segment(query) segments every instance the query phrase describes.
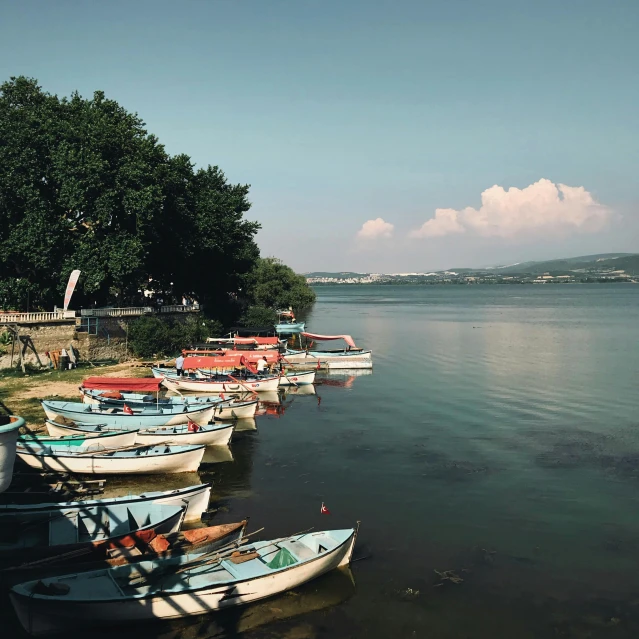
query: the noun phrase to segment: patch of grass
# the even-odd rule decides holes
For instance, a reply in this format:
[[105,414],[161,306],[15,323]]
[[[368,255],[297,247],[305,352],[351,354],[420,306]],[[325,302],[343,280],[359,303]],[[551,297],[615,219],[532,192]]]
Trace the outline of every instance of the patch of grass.
[[[75,369],[62,371],[53,369],[28,369],[27,374],[23,374],[21,370],[5,370],[0,373],[0,399],[13,414],[17,414],[24,418],[30,431],[36,432],[44,429],[45,416],[40,404],[43,399],[52,399],[60,401],[80,401],[78,389],[81,383],[86,377],[118,372],[124,377],[146,377],[150,375],[150,369],[145,367],[129,368],[118,365],[106,365],[97,367],[86,364],[82,364]],[[41,393],[36,392],[42,386],[47,389]],[[52,390],[57,394],[51,395]]]
[[53,395],[40,398],[31,398],[18,400],[14,400],[9,408],[24,418],[29,432],[42,432],[46,431],[45,424],[46,417],[40,403],[44,399],[60,401],[78,401],[79,398],[77,394],[68,396]]

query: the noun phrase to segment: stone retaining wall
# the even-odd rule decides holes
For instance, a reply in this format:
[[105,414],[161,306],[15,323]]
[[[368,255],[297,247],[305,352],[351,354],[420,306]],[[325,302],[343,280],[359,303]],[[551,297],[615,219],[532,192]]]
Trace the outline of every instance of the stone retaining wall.
[[[69,320],[26,325],[20,326],[20,335],[30,335],[40,356],[42,363],[46,365],[48,361],[45,355],[47,351],[66,349],[71,345],[80,352],[81,359],[85,361],[112,359],[123,361],[132,356],[128,351],[127,324],[134,318],[98,318],[98,335],[93,335],[76,331],[76,321],[79,325],[80,317],[75,320]],[[10,366],[11,345],[3,349],[7,354],[0,353],[0,368],[5,368]],[[163,317],[185,321],[185,313],[165,314]],[[29,349],[25,357],[27,362],[37,363],[33,354]],[[14,366],[20,361],[17,344],[14,359]]]

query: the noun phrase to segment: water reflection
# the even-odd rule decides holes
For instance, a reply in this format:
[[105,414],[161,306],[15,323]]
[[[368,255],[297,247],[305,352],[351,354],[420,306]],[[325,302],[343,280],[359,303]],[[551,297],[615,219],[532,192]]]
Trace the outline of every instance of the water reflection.
[[284,396],[285,398],[292,397],[311,396],[316,394],[315,384],[306,384],[295,387],[296,386],[291,386],[287,387]]
[[[223,463],[228,462],[232,462],[234,459],[230,446],[207,446],[202,461],[202,465]],[[200,465],[200,471],[204,470]]]
[[96,497],[99,498],[116,497],[130,495],[137,495],[145,492],[156,491],[167,491],[202,484],[207,480],[202,480],[198,472],[192,472],[190,473],[178,473],[162,475],[143,475],[125,476],[109,475],[104,487],[104,493]]
[[202,465],[199,470],[201,481],[213,483],[212,496],[212,502],[219,506],[219,501],[231,497],[246,498],[252,494],[252,479],[254,464],[254,457],[257,453],[259,446],[259,438],[257,430],[245,430],[232,439],[232,463],[214,463]]
[[237,421],[235,426],[234,433],[234,441],[235,439],[235,434],[244,432],[249,431],[257,431],[257,424],[255,418],[245,418]]
[[329,386],[347,388],[352,388],[357,378],[360,377],[369,376],[373,374],[373,370],[369,369],[348,369],[344,370],[325,373],[316,377],[316,382],[323,386]]
[[[341,604],[355,593],[355,580],[349,568],[335,570],[290,592],[257,603],[202,617],[195,620],[182,620],[171,623],[171,629],[152,635],[155,639],[220,639],[255,630],[266,625],[284,621]],[[284,628],[269,628],[269,632],[275,632],[281,637],[284,633]]]

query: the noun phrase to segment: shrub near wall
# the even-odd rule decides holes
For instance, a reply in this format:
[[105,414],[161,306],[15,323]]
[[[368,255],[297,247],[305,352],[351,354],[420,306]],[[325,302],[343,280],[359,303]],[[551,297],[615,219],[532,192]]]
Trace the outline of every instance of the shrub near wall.
[[143,316],[129,323],[129,345],[134,354],[139,357],[149,357],[167,355],[173,355],[195,344],[204,342],[207,337],[218,337],[222,331],[222,326],[218,321],[196,317],[189,317],[183,322],[170,319],[163,319],[153,316]]

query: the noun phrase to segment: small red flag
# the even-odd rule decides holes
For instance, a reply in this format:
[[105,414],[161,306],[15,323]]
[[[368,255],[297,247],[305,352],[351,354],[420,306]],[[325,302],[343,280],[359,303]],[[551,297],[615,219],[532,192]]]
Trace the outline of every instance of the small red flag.
[[329,509],[325,506],[324,502],[322,502],[320,512],[322,514],[326,514],[326,515],[330,514],[330,513]]
[[188,421],[188,431],[191,432],[196,432],[200,429],[199,425],[194,422],[189,418]]
[[224,393],[220,393],[220,397],[222,400],[226,400],[225,399]]
[[315,367],[319,370],[320,369],[320,365],[321,363],[319,359],[318,359],[317,363],[317,367]]
[[132,415],[134,414],[133,411],[128,405],[124,404],[123,407],[123,413],[127,415]]

